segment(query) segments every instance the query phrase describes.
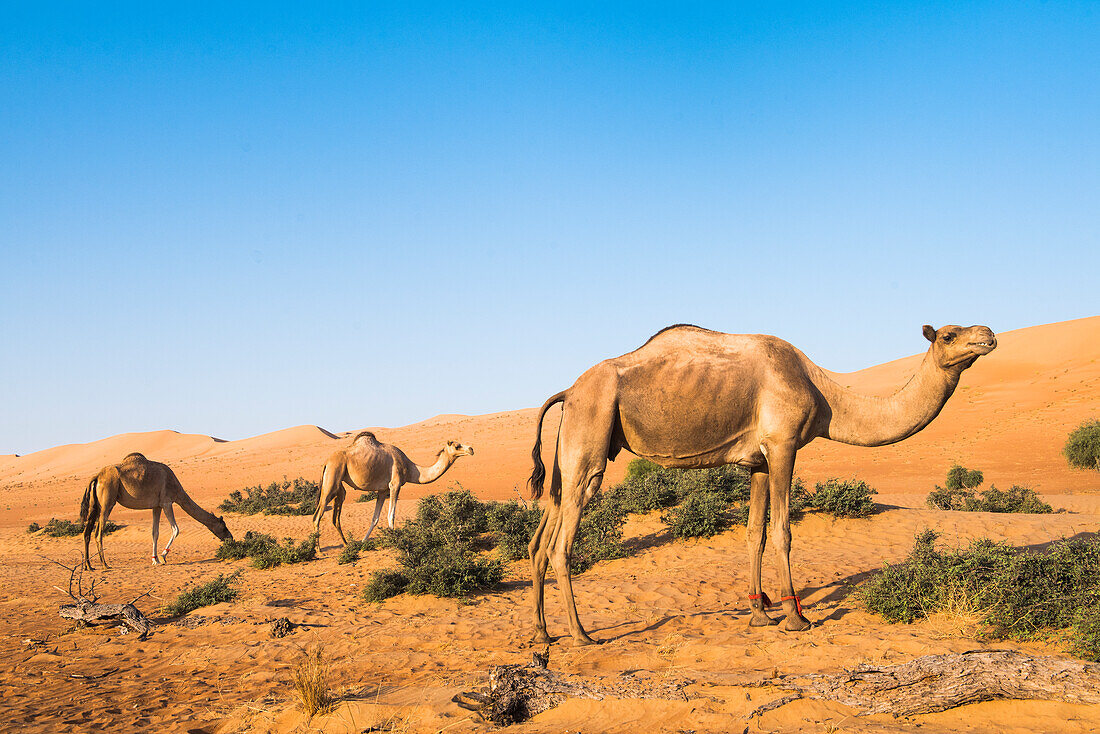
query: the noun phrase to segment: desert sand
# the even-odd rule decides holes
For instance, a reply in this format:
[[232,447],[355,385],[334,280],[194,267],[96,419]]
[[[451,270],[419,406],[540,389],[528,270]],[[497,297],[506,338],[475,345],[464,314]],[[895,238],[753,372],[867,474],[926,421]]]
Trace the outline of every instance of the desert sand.
[[[512,564],[502,590],[461,603],[427,597],[398,597],[374,606],[357,596],[372,570],[392,565],[389,551],[367,552],[355,566],[336,565],[336,535],[326,517],[320,561],[267,571],[213,559],[218,540],[180,511],[181,532],[167,567],[149,565],[150,513],[116,508],[111,519],[127,525],[104,542],[111,569],[92,573],[104,601],[123,601],[150,592],[138,605],[151,616],[189,584],[239,569],[240,598],[164,623],[145,642],[112,629],[74,630],[56,614],[68,574],[45,558],[76,564],[82,539],[53,539],[26,532],[27,523],[75,517],[83,489],[96,470],[134,450],[172,466],[191,497],[211,510],[233,489],[301,475],[317,480],[323,460],[361,426],[337,433],[306,425],[234,442],[161,430],[0,458],[0,562],[7,582],[0,592],[0,630],[8,642],[0,653],[0,698],[4,721],[22,731],[360,732],[370,730],[470,732],[489,729],[449,701],[455,693],[483,686],[489,666],[528,660],[527,563]],[[849,597],[850,588],[884,563],[903,559],[920,529],[935,528],[949,545],[984,536],[1028,547],[1100,529],[1100,474],[1069,469],[1060,451],[1070,429],[1100,415],[1100,316],[1000,333],[999,348],[965,373],[959,389],[929,428],[899,445],[870,449],[817,441],[800,452],[796,473],[809,483],[833,476],[862,478],[878,489],[881,511],[866,520],[839,520],[812,514],[795,525],[791,564],[809,618],[818,624],[806,634],[747,627],[747,560],[742,527],[704,541],[672,541],[655,515],[632,518],[626,529],[635,549],[630,557],[599,565],[574,580],[582,620],[601,645],[574,649],[565,636],[551,648],[551,668],[593,676],[615,677],[626,671],[691,679],[684,701],[571,701],[513,729],[518,732],[605,731],[900,731],[1096,731],[1100,726],[1096,708],[1049,702],[987,702],[909,719],[858,717],[843,705],[801,700],[747,722],[744,715],[781,692],[736,685],[747,676],[772,673],[836,672],[864,661],[899,663],[921,654],[991,648],[1060,654],[1055,644],[978,640],[973,629],[936,619],[912,625],[890,625],[860,609]],[[445,415],[402,428],[364,426],[426,464],[448,438],[475,446],[476,456],[459,461],[437,484],[404,487],[398,517],[409,516],[418,497],[459,484],[485,499],[508,499],[520,492],[529,474],[535,408],[478,416]],[[955,461],[984,470],[987,485],[1028,484],[1068,513],[1040,516],[936,512],[923,507],[924,496]],[[302,648],[323,642],[344,700],[333,714],[309,721],[294,705],[289,676]],[[861,392],[886,396],[902,385],[922,358],[916,355],[836,378]],[[225,520],[238,537],[251,528],[280,537],[304,538],[312,527],[308,517],[229,516]],[[343,526],[353,535],[365,530],[372,504],[346,503]],[[551,634],[566,635],[565,615],[551,580],[546,610]],[[283,616],[300,626],[292,636],[272,640],[267,622]],[[607,482],[618,481],[631,457],[624,455],[610,467]],[[765,588],[777,588],[771,552],[765,558]],[[556,409],[547,418],[544,441],[552,448]],[[547,396],[565,386],[547,385]]]

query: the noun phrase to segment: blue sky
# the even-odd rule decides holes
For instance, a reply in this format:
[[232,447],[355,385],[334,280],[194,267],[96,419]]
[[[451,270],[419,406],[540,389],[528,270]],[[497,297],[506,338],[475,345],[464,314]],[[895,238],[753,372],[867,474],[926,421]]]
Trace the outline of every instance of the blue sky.
[[847,372],[923,350],[922,323],[985,323],[998,331],[1097,314],[1100,255],[1100,7],[1093,3],[561,4],[557,5],[313,4],[308,8],[271,4],[0,5],[0,453],[23,452],[125,432],[169,428],[235,439],[307,422],[338,431],[368,425],[402,425],[444,412],[481,413],[537,405],[600,359],[629,351],[667,324],[687,321],[723,331],[773,333],[789,340],[826,368]]

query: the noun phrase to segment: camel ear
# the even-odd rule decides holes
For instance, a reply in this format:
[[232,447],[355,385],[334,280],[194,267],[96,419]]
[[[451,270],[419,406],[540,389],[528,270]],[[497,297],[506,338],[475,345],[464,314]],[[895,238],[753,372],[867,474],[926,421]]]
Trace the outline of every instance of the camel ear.
[[923,325],[923,334],[927,340],[931,342],[935,342],[936,336],[936,330],[932,326],[928,325]]

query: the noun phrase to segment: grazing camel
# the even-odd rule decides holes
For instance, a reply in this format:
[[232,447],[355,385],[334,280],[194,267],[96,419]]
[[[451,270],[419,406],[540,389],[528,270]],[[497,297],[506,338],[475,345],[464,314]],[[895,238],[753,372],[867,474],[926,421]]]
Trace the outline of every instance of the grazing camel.
[[[81,519],[84,525],[84,569],[92,570],[89,557],[89,544],[94,529],[100,559],[104,568],[108,568],[103,552],[103,537],[108,518],[116,502],[127,509],[151,509],[153,513],[152,537],[153,545],[153,565],[166,563],[166,557],[179,532],[172,505],[177,504],[189,515],[204,525],[221,541],[233,538],[222,518],[204,510],[187,495],[173,471],[166,464],[150,461],[140,453],[130,453],[119,464],[103,468],[90,482],[84,494],[81,506]],[[162,510],[172,529],[172,535],[163,551],[158,555],[159,525]]]
[[341,526],[342,505],[346,496],[345,483],[357,490],[377,493],[372,522],[362,542],[366,542],[378,522],[384,501],[389,497],[388,514],[388,527],[394,527],[398,496],[401,486],[406,483],[426,484],[434,481],[444,474],[459,457],[474,455],[473,448],[450,440],[438,453],[437,460],[430,466],[419,466],[412,462],[402,450],[390,444],[379,442],[373,433],[363,430],[354,436],[349,447],[333,453],[324,466],[320,483],[317,507],[314,516],[315,532],[320,533],[320,524],[329,500],[333,502],[332,521],[344,544],[348,543]]
[[792,345],[773,336],[724,334],[689,325],[675,325],[657,333],[640,348],[620,357],[603,361],[585,372],[571,388],[549,398],[539,412],[533,453],[534,471],[528,483],[535,499],[541,496],[546,471],[541,459],[541,427],[545,413],[554,403],[563,402],[548,506],[528,548],[533,574],[532,598],[536,642],[547,642],[543,586],[548,560],[552,561],[568,614],[570,631],[576,644],[592,643],[578,619],[570,578],[570,557],[583,509],[600,487],[607,461],[624,449],[666,467],[698,468],[737,464],[751,471],[749,529],[751,626],[778,624],[764,612],[771,602],[761,588],[761,565],[765,539],[764,525],[768,504],[781,574],[781,592],[788,631],[809,628],[793,585],[790,568],[789,496],[796,452],[818,436],[853,445],[880,446],[898,442],[920,431],[936,417],[957,386],[962,372],[997,346],[994,334],[987,326],[923,328],[924,335],[932,344],[916,374],[890,398],[864,396],[845,389]]

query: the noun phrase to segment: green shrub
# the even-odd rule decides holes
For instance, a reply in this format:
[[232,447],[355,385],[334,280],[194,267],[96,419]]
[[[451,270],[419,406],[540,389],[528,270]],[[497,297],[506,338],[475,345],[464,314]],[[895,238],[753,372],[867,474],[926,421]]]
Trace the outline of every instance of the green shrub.
[[231,601],[238,596],[239,591],[230,585],[237,579],[237,574],[227,575],[220,573],[217,577],[206,583],[187,589],[163,609],[169,616],[181,616],[201,607],[213,605],[218,603]]
[[[61,519],[51,518],[44,527],[44,534],[50,537],[73,537],[83,534],[84,527],[82,523]],[[109,520],[105,526],[104,534],[110,534],[124,527]],[[33,523],[28,528],[28,532],[35,532],[40,529],[37,523]]]
[[516,500],[505,502],[494,502],[489,504],[487,515],[487,528],[496,534],[498,552],[505,561],[514,561],[527,557],[529,543],[541,519],[541,512],[536,503],[529,504]]
[[360,558],[360,554],[363,549],[362,541],[352,540],[345,545],[338,557],[337,564],[349,564],[357,562]]
[[368,602],[380,602],[386,599],[403,593],[409,584],[409,580],[402,572],[394,570],[383,570],[373,572],[368,582],[362,591],[361,598]]
[[247,557],[252,559],[251,565],[256,568],[265,569],[287,564],[301,563],[315,559],[319,537],[317,533],[310,534],[307,539],[298,544],[292,538],[286,538],[281,546],[272,536],[248,530],[242,540],[225,540],[216,552],[216,558],[223,560],[239,560]]
[[977,502],[978,511],[1005,513],[1049,514],[1053,512],[1052,506],[1042,501],[1034,490],[1027,487],[1013,485],[1008,491],[999,490],[994,486],[981,493],[981,498]]
[[1016,549],[984,539],[972,542],[966,549],[941,552],[935,547],[936,533],[927,530],[919,535],[908,558],[897,566],[888,566],[861,586],[856,593],[866,608],[883,616],[888,622],[909,623],[940,611],[961,606],[976,613],[991,636],[1018,639],[1032,639],[1051,636],[1058,630],[1067,635],[1074,653],[1091,660],[1100,660],[1100,584],[1100,538],[1064,540],[1054,544],[1044,553]]
[[720,493],[701,491],[690,494],[678,505],[662,515],[661,519],[670,529],[675,537],[681,538],[700,537],[710,537],[727,529],[735,520],[734,505],[726,500]]
[[998,490],[994,485],[978,494],[974,491],[984,480],[982,473],[976,470],[968,470],[956,464],[948,472],[945,487],[936,486],[926,499],[927,505],[932,509],[981,512],[1045,514],[1053,512],[1053,507],[1042,501],[1033,489],[1014,485],[1007,491]]
[[430,594],[442,597],[464,597],[474,592],[491,588],[503,578],[504,566],[499,558],[488,558],[476,552],[480,537],[489,527],[489,507],[472,496],[468,490],[457,490],[422,498],[418,503],[415,517],[397,528],[382,533],[383,542],[397,550],[400,570],[375,573],[364,592],[364,597],[376,600],[402,592],[413,594]]
[[26,533],[32,533],[37,532],[41,530],[41,526],[37,522],[33,522],[29,524]]
[[969,470],[955,463],[948,471],[945,484],[947,489],[952,490],[974,489],[982,484],[984,480],[984,476],[980,470]]
[[373,502],[376,498],[376,493],[372,492],[359,492],[357,497],[355,501],[358,503],[362,503]]
[[1100,471],[1100,420],[1093,420],[1082,424],[1069,434],[1063,452],[1069,464],[1073,467]]
[[314,515],[319,494],[318,483],[299,477],[291,481],[284,477],[283,482],[273,482],[265,487],[259,485],[243,488],[244,496],[240,490],[232,491],[228,498],[219,505],[218,510],[252,515],[261,513],[267,515]]
[[929,508],[941,510],[972,510],[976,500],[974,492],[964,489],[951,489],[935,485],[935,489],[926,496],[926,503]]
[[642,478],[652,472],[657,472],[665,470],[660,465],[646,459],[638,458],[631,461],[628,465],[624,481],[630,481]]
[[857,479],[841,480],[833,478],[816,484],[814,493],[807,499],[809,506],[837,517],[865,517],[871,513],[874,507],[871,497],[878,493],[865,482]]
[[460,489],[424,497],[418,502],[415,523],[421,528],[432,534],[438,535],[444,542],[451,543],[472,541],[474,537],[488,530],[487,514],[488,510],[487,505],[476,499],[469,490],[462,489],[459,484]]

